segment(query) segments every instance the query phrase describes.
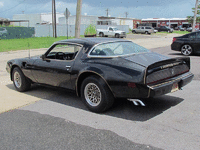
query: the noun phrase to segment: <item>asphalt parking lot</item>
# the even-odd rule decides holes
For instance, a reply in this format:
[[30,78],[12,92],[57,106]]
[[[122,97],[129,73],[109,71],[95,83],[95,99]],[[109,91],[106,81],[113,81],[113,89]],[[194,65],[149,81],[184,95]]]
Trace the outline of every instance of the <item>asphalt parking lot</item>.
[[[199,67],[200,61],[199,56],[190,56],[191,60],[191,70],[195,76],[192,82],[180,91],[144,101],[146,105],[145,107],[132,105],[134,104],[128,101],[118,100],[110,110],[102,114],[97,114],[89,112],[77,96],[73,93],[61,90],[34,85],[30,91],[24,93],[20,93],[16,91],[5,70],[6,61],[13,58],[28,56],[28,51],[17,51],[19,52],[0,53],[0,113],[0,149],[90,149],[126,149],[135,150],[148,149],[200,150],[200,133],[199,126],[200,122],[199,118],[200,110],[199,92],[200,88],[200,71]],[[138,44],[150,49],[155,52],[172,57],[182,57],[179,52],[171,51],[170,46],[173,35],[160,36],[136,35],[127,35],[127,39],[132,40]],[[31,53],[32,55],[44,53],[45,49],[40,50],[33,50]]]

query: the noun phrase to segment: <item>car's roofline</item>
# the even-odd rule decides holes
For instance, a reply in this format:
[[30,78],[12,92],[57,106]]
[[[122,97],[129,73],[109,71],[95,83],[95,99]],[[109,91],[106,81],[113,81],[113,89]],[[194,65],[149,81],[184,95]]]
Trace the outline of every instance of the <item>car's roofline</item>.
[[96,37],[94,38],[82,38],[68,39],[55,42],[54,43],[54,44],[67,43],[72,43],[76,44],[75,43],[83,45],[88,45],[93,46],[97,44],[111,42],[127,41],[130,41],[128,40],[123,39],[111,38],[106,38]]

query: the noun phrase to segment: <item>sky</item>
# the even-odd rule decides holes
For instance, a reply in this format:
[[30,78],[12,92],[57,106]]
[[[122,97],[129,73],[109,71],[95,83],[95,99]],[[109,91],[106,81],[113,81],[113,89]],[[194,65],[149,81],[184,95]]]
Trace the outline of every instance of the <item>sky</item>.
[[[82,0],[82,12],[83,16],[85,14],[95,16],[106,16],[106,9],[108,9],[109,16],[114,17],[126,17],[125,13],[128,12],[128,18],[136,18],[140,19],[153,18],[184,18],[194,15],[192,12],[192,8],[194,8],[196,0]],[[0,0],[0,17],[12,19],[14,14],[23,14],[21,13],[27,14],[46,13],[50,13],[52,9],[52,0]],[[60,13],[64,13],[65,9],[68,8],[72,16],[76,14],[76,6],[77,0],[56,0],[56,11]]]

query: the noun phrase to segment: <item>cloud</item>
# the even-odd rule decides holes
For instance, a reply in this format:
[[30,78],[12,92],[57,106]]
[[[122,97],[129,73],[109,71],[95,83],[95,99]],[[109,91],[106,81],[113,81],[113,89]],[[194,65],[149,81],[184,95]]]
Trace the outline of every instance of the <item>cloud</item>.
[[[111,1],[106,0],[102,0],[101,3],[93,0],[85,0],[82,4],[82,14],[88,13],[87,14],[87,15],[98,16],[106,16],[106,10],[108,7],[109,11],[109,15],[115,17],[125,17],[125,12],[128,12],[128,17],[133,18],[137,18],[141,19],[146,18],[183,18],[187,16],[193,15],[192,10],[191,8],[194,7],[195,1],[196,0],[182,0],[182,2],[172,2],[172,0],[170,0],[171,3],[163,2],[156,0],[150,2],[149,0],[142,0],[150,3],[143,5],[139,3],[142,3],[138,0],[138,4],[137,5],[133,5],[134,1],[129,1],[129,6],[125,5],[126,1],[128,5],[128,1],[124,0],[122,4],[120,5],[117,4],[122,1],[113,0],[116,5],[111,5],[113,6],[107,5]],[[7,18],[11,18],[15,14],[21,14],[23,10],[25,14],[27,14],[48,13],[52,11],[52,4],[51,0],[24,0],[26,1],[20,0],[2,0],[0,3],[1,10],[0,11],[5,11],[3,12],[1,17]],[[68,8],[72,16],[76,14],[76,6],[77,0],[68,0],[66,3],[66,0],[56,0],[56,11],[60,13],[64,13],[65,9]],[[18,6],[12,9],[8,9],[14,6]]]
[[4,3],[2,2],[0,2],[0,7],[4,6]]

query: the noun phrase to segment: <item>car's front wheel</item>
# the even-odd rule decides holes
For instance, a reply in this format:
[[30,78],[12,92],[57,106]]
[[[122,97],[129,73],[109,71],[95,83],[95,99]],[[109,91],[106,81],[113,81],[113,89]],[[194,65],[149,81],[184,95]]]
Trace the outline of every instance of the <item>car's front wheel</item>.
[[192,54],[193,52],[193,50],[191,46],[187,44],[186,44],[182,46],[181,49],[181,53],[186,56],[188,56]]
[[119,34],[115,34],[115,38],[119,38],[121,36]]
[[21,70],[17,67],[16,66],[13,70],[12,75],[13,83],[16,89],[16,90],[21,92],[29,90],[31,86],[31,82],[25,77]]
[[81,86],[81,96],[82,100],[89,110],[94,111],[92,112],[97,112],[97,113],[106,111],[108,109],[113,105],[114,101],[114,97],[110,90],[106,84],[100,77],[94,76],[88,76],[83,82]]

